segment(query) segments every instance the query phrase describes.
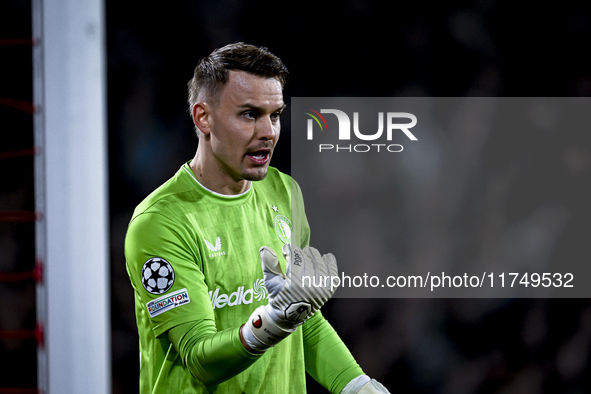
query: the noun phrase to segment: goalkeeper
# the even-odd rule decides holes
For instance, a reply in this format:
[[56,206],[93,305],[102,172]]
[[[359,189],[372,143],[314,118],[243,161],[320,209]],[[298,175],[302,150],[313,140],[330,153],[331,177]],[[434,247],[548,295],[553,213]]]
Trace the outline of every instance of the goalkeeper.
[[189,393],[305,393],[305,371],[332,393],[354,394],[389,393],[382,385],[366,376],[334,330],[321,314],[320,308],[334,294],[328,283],[326,287],[303,286],[302,278],[338,275],[334,255],[322,255],[309,245],[310,232],[299,187],[290,177],[268,166],[280,133],[280,116],[285,106],[282,91],[288,71],[279,59],[264,48],[239,43],[225,46],[201,60],[189,85],[189,104],[199,141],[195,158],[183,165],[172,178],[152,193],[136,208],[129,226],[125,243],[127,270],[134,288],[136,314],[140,343],[140,390],[142,394]]

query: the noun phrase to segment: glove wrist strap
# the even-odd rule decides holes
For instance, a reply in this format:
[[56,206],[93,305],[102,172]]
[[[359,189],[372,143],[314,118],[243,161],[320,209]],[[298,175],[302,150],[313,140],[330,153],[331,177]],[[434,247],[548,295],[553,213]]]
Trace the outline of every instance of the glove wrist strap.
[[368,382],[371,380],[368,375],[361,375],[351,380],[344,388],[341,392],[341,394],[354,394],[358,393],[361,388]]
[[251,315],[245,324],[242,331],[243,337],[251,348],[257,351],[265,351],[269,348],[275,345],[295,331],[295,328],[289,329],[279,327],[272,319],[269,315],[267,308],[269,306],[259,306]]

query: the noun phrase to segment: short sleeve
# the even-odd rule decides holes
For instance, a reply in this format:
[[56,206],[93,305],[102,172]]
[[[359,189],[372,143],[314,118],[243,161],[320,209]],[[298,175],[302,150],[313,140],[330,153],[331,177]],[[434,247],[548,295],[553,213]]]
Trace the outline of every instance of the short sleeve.
[[196,243],[188,229],[159,213],[142,213],[133,219],[129,226],[125,241],[125,250],[127,270],[138,299],[142,301],[139,307],[150,322],[155,335],[159,336],[171,328],[186,322],[207,319],[215,319],[201,265],[201,259]]

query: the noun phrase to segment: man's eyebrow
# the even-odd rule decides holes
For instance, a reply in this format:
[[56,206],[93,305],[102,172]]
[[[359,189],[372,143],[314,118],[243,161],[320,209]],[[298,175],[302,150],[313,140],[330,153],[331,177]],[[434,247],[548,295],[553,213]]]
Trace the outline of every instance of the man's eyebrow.
[[[265,109],[264,108],[250,103],[245,103],[243,104],[238,106],[238,108],[247,108],[257,110],[261,112]],[[283,105],[276,109],[283,111],[287,106],[284,102]]]

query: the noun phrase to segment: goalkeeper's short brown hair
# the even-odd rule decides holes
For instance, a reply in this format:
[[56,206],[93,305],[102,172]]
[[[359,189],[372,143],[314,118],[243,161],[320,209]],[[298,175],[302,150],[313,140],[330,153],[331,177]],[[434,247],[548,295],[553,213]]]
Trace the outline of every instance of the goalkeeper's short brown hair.
[[227,83],[230,70],[238,70],[247,72],[258,76],[277,79],[283,88],[288,75],[288,70],[281,60],[264,47],[260,47],[239,42],[216,49],[209,55],[200,60],[194,72],[194,76],[188,83],[188,95],[189,111],[192,112],[192,107],[200,100],[206,99],[211,105],[216,106],[219,102],[219,95],[223,87]]

